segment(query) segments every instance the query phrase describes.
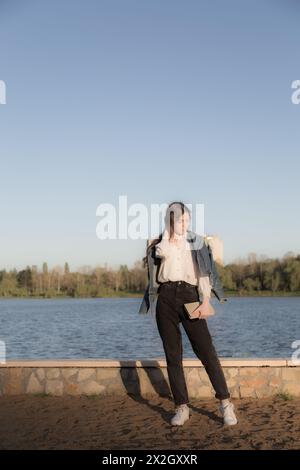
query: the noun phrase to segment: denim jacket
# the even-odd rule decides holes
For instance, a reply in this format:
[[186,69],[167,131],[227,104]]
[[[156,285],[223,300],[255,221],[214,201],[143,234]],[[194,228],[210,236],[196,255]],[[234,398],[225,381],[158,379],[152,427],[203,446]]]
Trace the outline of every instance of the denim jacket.
[[[211,291],[221,303],[228,301],[225,297],[222,285],[216,267],[211,248],[206,238],[188,229],[187,234],[187,238],[189,242],[193,244],[191,251],[198,264],[201,277],[202,276],[209,276],[209,280],[211,285]],[[141,314],[145,314],[154,309],[159,295],[158,288],[160,284],[158,280],[158,274],[161,262],[161,258],[155,256],[155,247],[154,245],[148,254],[148,282],[138,313]],[[197,286],[200,300],[202,297],[202,292],[199,291],[199,286]]]

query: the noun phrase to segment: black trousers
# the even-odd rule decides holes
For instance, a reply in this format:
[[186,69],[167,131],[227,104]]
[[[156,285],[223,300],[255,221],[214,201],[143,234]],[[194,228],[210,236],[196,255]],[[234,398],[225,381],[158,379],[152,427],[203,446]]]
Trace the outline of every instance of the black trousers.
[[159,333],[162,340],[167,364],[167,369],[169,381],[174,400],[176,406],[189,402],[188,393],[183,369],[182,358],[183,349],[182,346],[182,338],[179,323],[181,322],[188,337],[193,350],[204,366],[215,392],[215,397],[219,399],[225,399],[230,397],[223,371],[214,346],[212,340],[207,324],[206,319],[190,319],[184,309],[183,304],[188,302],[199,301],[199,295],[197,287],[182,281],[170,282],[161,283],[158,289],[158,297],[156,307],[156,321]]

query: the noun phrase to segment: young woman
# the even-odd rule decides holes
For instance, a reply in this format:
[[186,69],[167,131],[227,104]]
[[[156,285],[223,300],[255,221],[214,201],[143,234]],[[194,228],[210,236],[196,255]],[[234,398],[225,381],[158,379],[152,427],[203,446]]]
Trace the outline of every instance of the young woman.
[[[233,425],[237,423],[233,404],[230,400],[230,396],[222,368],[217,355],[207,324],[206,319],[209,314],[211,289],[209,277],[200,275],[199,267],[192,254],[187,238],[187,231],[190,220],[190,212],[187,206],[180,202],[172,202],[168,207],[165,219],[165,228],[162,235],[148,246],[147,252],[155,246],[155,256],[160,259],[158,278],[159,286],[156,307],[156,321],[166,357],[168,377],[175,405],[175,414],[171,420],[171,425],[183,425],[190,416],[188,393],[184,375],[182,360],[182,338],[179,323],[181,322],[186,332],[194,352],[203,364],[215,391],[215,397],[220,400],[219,408],[223,417],[224,424]],[[200,301],[199,290],[204,296],[201,304],[198,308],[199,317],[191,320],[184,309],[183,303]]]

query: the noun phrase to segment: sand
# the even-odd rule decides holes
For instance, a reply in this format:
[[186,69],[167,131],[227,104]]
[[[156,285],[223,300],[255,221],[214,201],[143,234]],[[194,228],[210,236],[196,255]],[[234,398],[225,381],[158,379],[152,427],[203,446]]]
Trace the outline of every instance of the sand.
[[155,449],[262,449],[300,449],[300,397],[287,400],[277,397],[258,399],[233,399],[239,421],[237,425],[229,427],[223,425],[218,409],[218,401],[214,399],[190,399],[192,416],[182,427],[169,425],[169,421],[173,414],[174,406],[170,397],[151,397],[143,398],[132,395],[120,397],[107,397],[67,396],[63,397],[24,395],[0,397],[0,449]]

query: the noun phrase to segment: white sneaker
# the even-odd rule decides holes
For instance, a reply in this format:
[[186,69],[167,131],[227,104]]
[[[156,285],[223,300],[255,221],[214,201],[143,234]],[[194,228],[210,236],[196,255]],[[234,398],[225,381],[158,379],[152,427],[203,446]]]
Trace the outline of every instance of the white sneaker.
[[190,415],[189,408],[187,404],[183,404],[181,405],[180,405],[175,408],[176,414],[172,417],[171,422],[172,425],[183,425],[185,421],[189,419]]
[[231,402],[230,402],[225,405],[221,404],[219,407],[220,410],[222,414],[224,424],[227,425],[234,425],[238,423],[234,410],[234,404]]

